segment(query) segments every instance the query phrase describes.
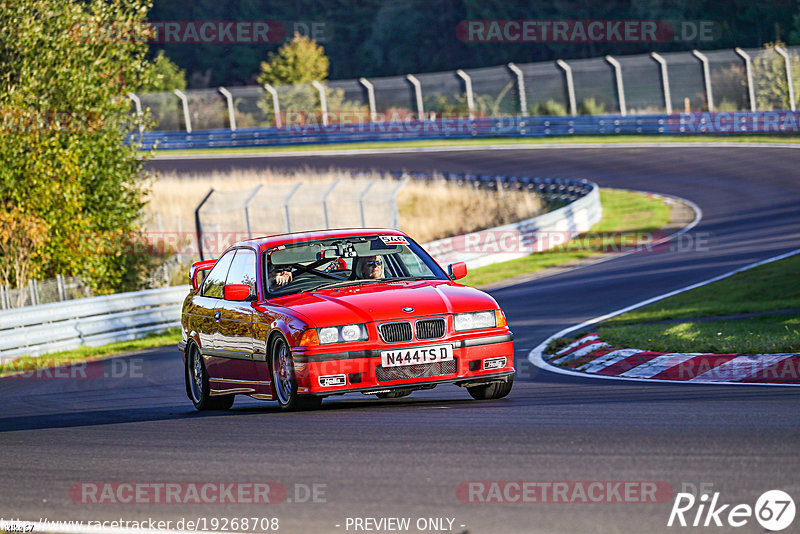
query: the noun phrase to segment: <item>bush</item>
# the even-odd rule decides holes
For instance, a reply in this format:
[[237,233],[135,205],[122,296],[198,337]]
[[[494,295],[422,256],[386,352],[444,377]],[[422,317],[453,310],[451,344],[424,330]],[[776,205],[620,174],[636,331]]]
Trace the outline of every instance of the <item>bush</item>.
[[593,97],[582,100],[578,107],[578,113],[581,115],[597,115],[606,113],[605,108],[605,104],[601,102],[597,103],[594,97]]
[[567,115],[567,110],[565,105],[552,99],[550,99],[545,102],[541,102],[531,107],[531,115],[538,115],[551,116],[554,115]]
[[[775,50],[775,45],[782,46],[782,43],[771,43],[764,46],[763,50],[754,61],[754,82],[757,105],[757,109],[762,110],[791,109],[788,93],[788,86],[786,78],[785,61]],[[800,59],[794,54],[790,53],[790,60],[792,68],[793,84],[796,93],[800,88]]]

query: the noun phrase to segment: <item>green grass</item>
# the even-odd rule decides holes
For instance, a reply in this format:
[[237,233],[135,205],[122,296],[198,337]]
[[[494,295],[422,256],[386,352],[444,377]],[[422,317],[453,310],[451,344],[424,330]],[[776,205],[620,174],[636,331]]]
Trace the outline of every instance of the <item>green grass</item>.
[[100,359],[132,351],[147,349],[167,345],[177,345],[181,338],[180,328],[173,328],[163,333],[153,334],[140,339],[113,343],[99,347],[82,347],[68,351],[47,354],[36,357],[24,356],[5,363],[0,364],[0,377],[21,372],[28,372],[34,370],[55,367]]
[[722,280],[660,301],[611,319],[605,325],[618,325],[665,320],[740,314],[779,310],[800,309],[800,286],[797,275],[800,270],[800,254],[780,261],[769,263]]
[[565,245],[546,252],[536,253],[525,257],[472,270],[461,283],[478,287],[513,277],[535,272],[546,268],[565,264],[578,260],[604,255],[602,243],[586,237],[595,233],[652,232],[664,227],[670,220],[670,208],[660,199],[625,190],[601,189],[600,192],[603,209],[603,219],[586,234],[574,239]]
[[637,325],[599,328],[599,333],[602,340],[616,347],[635,348],[658,352],[698,352],[715,354],[738,353],[751,354],[800,352],[800,314],[795,315],[771,315],[745,319],[686,323]]
[[[745,318],[696,321],[692,319],[752,313],[800,309],[800,286],[797,282],[797,274],[800,269],[800,256],[793,257],[763,265],[714,283],[669,298],[611,319],[601,324],[598,331],[602,339],[614,346],[664,352],[744,353],[783,353],[800,352],[800,313],[774,314]],[[655,321],[676,320],[682,321],[677,323],[651,323]]]
[[613,135],[597,136],[587,135],[540,137],[533,138],[503,137],[472,139],[454,139],[386,142],[364,142],[277,146],[231,148],[162,150],[156,153],[167,155],[239,154],[281,152],[326,151],[337,151],[351,149],[377,149],[464,146],[509,145],[587,144],[596,143],[672,143],[676,142],[697,143],[731,142],[746,143],[800,143],[800,137],[788,134],[784,135],[729,135]]

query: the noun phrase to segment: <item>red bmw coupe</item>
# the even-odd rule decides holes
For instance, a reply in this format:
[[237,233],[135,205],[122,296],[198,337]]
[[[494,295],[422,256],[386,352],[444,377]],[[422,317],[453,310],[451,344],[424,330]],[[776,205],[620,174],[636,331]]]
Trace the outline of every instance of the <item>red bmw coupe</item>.
[[[447,382],[465,388],[474,399],[500,399],[511,391],[514,372],[514,340],[502,310],[490,295],[455,282],[466,275],[465,263],[450,264],[446,272],[416,243],[401,231],[384,229],[350,229],[280,235],[236,243],[218,259],[194,263],[190,273],[193,288],[183,304],[181,323],[184,339],[178,344],[185,364],[186,393],[198,410],[228,409],[239,394],[265,400],[276,400],[284,410],[318,408],[324,397],[356,392],[386,398],[400,397]],[[201,284],[200,272],[208,271]]]

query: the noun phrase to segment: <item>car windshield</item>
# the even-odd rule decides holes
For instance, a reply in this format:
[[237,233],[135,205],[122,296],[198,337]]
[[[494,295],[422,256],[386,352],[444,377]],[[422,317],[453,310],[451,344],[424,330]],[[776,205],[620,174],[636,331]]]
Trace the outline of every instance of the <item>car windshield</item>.
[[299,243],[281,246],[270,251],[265,256],[269,292],[272,297],[329,288],[404,280],[431,279],[448,280],[447,275],[421,247],[405,236],[387,235],[369,235],[343,238],[305,241]]

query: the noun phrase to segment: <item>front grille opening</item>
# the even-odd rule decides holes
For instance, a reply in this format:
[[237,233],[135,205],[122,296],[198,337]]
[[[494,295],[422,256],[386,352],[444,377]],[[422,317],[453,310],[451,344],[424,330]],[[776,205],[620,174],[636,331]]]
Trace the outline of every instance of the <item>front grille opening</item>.
[[403,321],[403,322],[388,323],[380,325],[380,332],[384,341],[389,343],[409,341],[412,339],[412,330],[410,322]]
[[380,365],[376,367],[376,377],[379,382],[439,376],[455,374],[457,370],[457,359],[447,361],[425,364],[418,364],[395,367],[384,367]]
[[434,339],[444,337],[446,329],[446,325],[445,320],[441,318],[433,319],[420,320],[415,323],[417,339],[423,340],[430,339]]

